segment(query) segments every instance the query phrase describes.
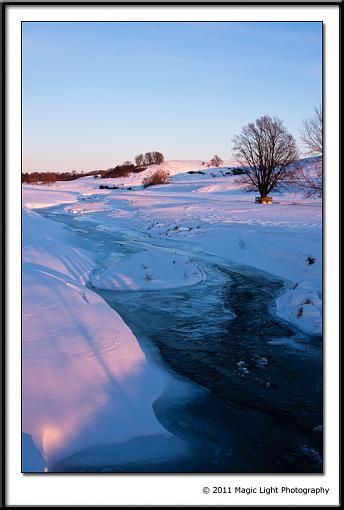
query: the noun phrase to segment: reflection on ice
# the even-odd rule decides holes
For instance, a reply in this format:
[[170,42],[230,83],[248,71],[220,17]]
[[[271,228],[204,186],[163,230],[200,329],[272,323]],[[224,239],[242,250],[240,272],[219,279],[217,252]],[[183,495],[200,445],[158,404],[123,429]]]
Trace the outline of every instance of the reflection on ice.
[[58,448],[61,444],[63,440],[62,430],[55,426],[48,425],[44,425],[43,428],[42,446],[44,451],[46,455],[49,455],[54,449]]

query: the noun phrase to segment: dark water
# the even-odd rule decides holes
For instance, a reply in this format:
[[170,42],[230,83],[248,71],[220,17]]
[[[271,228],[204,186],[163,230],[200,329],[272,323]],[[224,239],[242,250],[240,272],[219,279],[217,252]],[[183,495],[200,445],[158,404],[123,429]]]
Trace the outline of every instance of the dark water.
[[[139,340],[146,353],[158,363],[163,363],[180,379],[190,381],[201,389],[193,398],[179,398],[172,391],[163,393],[153,404],[155,414],[164,427],[189,444],[189,453],[176,459],[157,463],[117,466],[115,460],[97,469],[101,471],[169,472],[288,473],[307,473],[322,472],[322,433],[312,430],[322,424],[322,338],[305,335],[279,319],[274,313],[275,300],[284,283],[267,274],[248,267],[240,267],[199,254],[198,259],[206,273],[206,280],[198,285],[181,289],[144,292],[116,292],[95,290],[120,314]],[[134,252],[142,249],[143,238],[130,239],[119,232],[101,230],[98,224],[86,221],[79,222],[71,216],[53,214],[54,218],[77,230],[85,246],[105,256]],[[76,455],[60,463],[58,469],[79,470],[80,456]],[[84,471],[95,471],[91,461],[82,467]],[[50,216],[59,209],[43,212]]]

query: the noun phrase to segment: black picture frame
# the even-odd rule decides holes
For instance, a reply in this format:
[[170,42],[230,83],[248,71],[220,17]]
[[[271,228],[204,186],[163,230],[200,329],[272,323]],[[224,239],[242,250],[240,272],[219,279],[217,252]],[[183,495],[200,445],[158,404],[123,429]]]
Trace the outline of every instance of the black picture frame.
[[[6,24],[6,10],[12,6],[23,6],[27,7],[36,6],[62,6],[67,9],[71,6],[93,6],[97,7],[104,6],[147,6],[151,7],[172,6],[206,6],[210,7],[223,6],[308,6],[339,6],[340,32],[340,46],[342,35],[342,0],[320,0],[302,1],[294,0],[286,1],[282,0],[262,1],[246,0],[238,1],[191,1],[187,2],[177,1],[160,1],[142,2],[129,0],[120,2],[106,1],[97,2],[93,1],[70,2],[62,1],[27,1],[5,1],[1,3],[2,50],[1,55],[2,79],[2,99],[1,104],[2,112],[2,121],[1,126],[2,132],[0,149],[1,155],[1,190],[2,194],[1,213],[1,243],[2,281],[1,304],[2,350],[1,404],[2,413],[1,426],[1,477],[0,490],[2,507],[7,508],[6,491],[6,467],[7,463],[6,452],[6,405],[10,405],[6,400],[6,312],[6,284],[6,259],[9,255],[6,251],[6,212],[7,208],[6,195],[6,126],[7,122],[6,109]],[[342,118],[340,114],[339,136],[341,137],[342,127]],[[341,169],[342,157],[342,151],[340,149],[339,160]],[[339,79],[341,83],[341,63]],[[340,195],[342,178],[340,176]],[[339,101],[341,106],[341,88]],[[341,236],[340,238],[340,251],[341,249]],[[341,333],[341,321],[340,323],[340,335]]]

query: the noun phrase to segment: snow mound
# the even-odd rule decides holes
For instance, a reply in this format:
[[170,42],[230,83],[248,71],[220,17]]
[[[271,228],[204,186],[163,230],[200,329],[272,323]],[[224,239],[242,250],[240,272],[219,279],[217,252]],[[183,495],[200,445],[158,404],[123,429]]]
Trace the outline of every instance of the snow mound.
[[154,415],[152,404],[162,392],[169,375],[148,360],[132,332],[117,313],[107,305],[99,295],[84,286],[88,276],[96,267],[94,257],[78,245],[78,238],[61,225],[24,208],[23,213],[23,292],[22,385],[23,469],[28,472],[50,469],[60,459],[91,447],[103,444],[113,444],[130,440],[138,436],[169,435]]
[[203,273],[200,266],[185,256],[175,253],[164,252],[142,251],[131,256],[112,265],[102,272],[93,276],[90,281],[94,287],[105,290],[127,290],[131,291],[142,290],[149,290],[168,289],[196,284],[203,279]]
[[322,301],[318,293],[314,290],[309,282],[301,282],[280,296],[277,300],[277,314],[284,319],[292,323],[305,332],[312,335],[321,335],[322,331]]

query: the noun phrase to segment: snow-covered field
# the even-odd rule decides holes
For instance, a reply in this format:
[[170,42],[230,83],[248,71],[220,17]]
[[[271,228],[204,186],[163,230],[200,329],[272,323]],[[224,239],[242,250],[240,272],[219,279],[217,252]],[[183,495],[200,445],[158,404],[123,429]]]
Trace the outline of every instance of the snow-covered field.
[[[320,199],[305,199],[298,193],[288,192],[273,194],[273,205],[262,205],[254,203],[254,194],[244,192],[228,168],[236,164],[229,161],[220,169],[202,167],[200,161],[174,161],[160,165],[172,175],[170,183],[143,189],[141,184],[142,178],[155,169],[117,179],[95,179],[91,177],[49,185],[23,185],[23,432],[31,435],[47,466],[66,455],[101,442],[124,442],[139,436],[169,435],[156,419],[151,404],[164,390],[170,375],[150,361],[125,323],[98,295],[84,286],[90,280],[95,287],[114,290],[161,289],[195,284],[205,278],[202,269],[197,263],[197,254],[201,252],[215,255],[238,264],[250,265],[285,280],[285,289],[276,302],[276,314],[309,334],[322,334],[322,208]],[[158,240],[161,250],[144,249],[130,258],[100,265],[95,255],[80,247],[76,236],[57,223],[41,217],[33,210],[64,203],[64,213],[99,222],[104,229],[114,227],[125,233],[141,233],[147,239]],[[164,244],[171,240],[195,254],[194,258],[177,251],[173,254],[163,252]],[[117,190],[99,190],[101,184],[119,186]]]

